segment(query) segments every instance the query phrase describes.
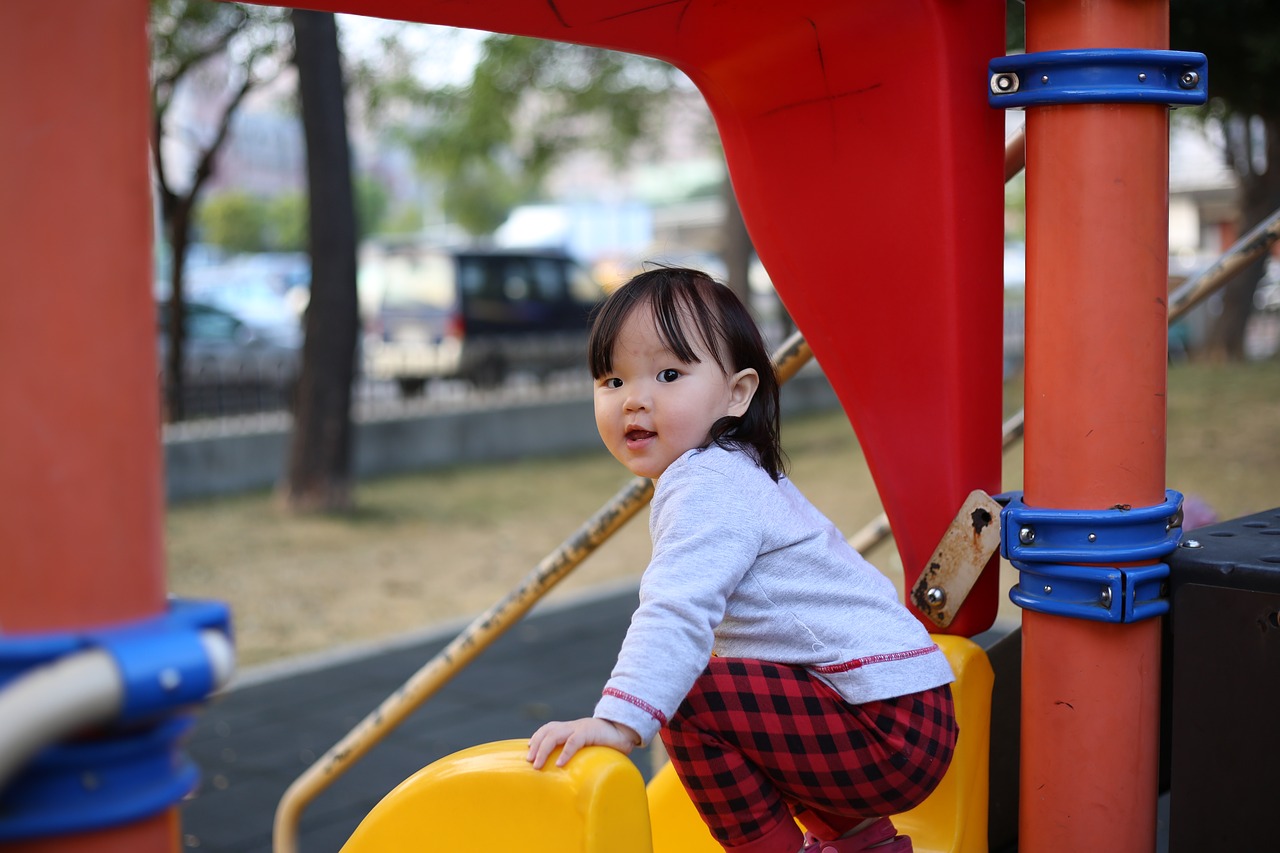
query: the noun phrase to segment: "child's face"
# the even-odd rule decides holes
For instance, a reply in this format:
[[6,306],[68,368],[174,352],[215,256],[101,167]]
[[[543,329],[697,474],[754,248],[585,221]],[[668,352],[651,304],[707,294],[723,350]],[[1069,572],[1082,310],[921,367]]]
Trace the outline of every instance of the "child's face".
[[683,363],[665,346],[654,325],[653,313],[640,305],[624,323],[612,353],[613,371],[596,380],[594,399],[597,426],[604,443],[615,458],[636,475],[657,479],[681,454],[706,443],[713,423],[727,415],[740,416],[745,412],[758,384],[758,375],[751,368],[728,376],[701,343],[696,348],[699,362]]

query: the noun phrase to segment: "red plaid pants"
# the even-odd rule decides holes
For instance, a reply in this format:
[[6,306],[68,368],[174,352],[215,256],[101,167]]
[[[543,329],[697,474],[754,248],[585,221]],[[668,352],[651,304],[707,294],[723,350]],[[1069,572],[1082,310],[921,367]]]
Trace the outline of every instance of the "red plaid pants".
[[820,837],[835,838],[866,818],[896,814],[918,805],[939,783],[950,762],[958,734],[949,685],[901,697],[855,705],[845,702],[832,688],[800,667],[746,659],[715,657],[710,662],[661,734],[671,762],[703,819],[722,847],[755,853],[775,850],[793,853],[801,846],[793,816]]

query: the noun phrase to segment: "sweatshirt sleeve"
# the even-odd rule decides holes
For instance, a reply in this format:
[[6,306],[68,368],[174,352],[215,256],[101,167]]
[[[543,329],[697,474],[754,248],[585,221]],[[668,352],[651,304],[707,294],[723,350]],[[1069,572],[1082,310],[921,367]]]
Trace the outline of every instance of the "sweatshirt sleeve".
[[635,612],[611,676],[593,715],[627,725],[638,732],[646,745],[679,706],[712,655],[715,630],[725,615],[727,601],[760,552],[762,535],[749,506],[749,497],[731,477],[698,464],[697,453],[672,465],[660,480],[651,509],[652,559],[640,582],[640,605]]

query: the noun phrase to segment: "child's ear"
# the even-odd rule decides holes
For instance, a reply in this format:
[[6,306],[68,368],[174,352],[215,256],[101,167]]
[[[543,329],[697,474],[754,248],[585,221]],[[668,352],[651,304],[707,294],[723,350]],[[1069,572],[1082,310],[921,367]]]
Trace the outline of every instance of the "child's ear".
[[759,375],[755,369],[749,368],[735,373],[729,378],[730,388],[729,406],[727,414],[739,418],[745,414],[759,386]]

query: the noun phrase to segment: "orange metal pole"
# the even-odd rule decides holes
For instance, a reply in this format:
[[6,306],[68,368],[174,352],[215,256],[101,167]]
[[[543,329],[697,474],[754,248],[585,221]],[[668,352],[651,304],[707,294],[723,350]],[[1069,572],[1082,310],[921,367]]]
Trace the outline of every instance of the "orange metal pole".
[[[1025,502],[1031,506],[1061,509],[1104,509],[1120,504],[1150,506],[1164,502],[1166,386],[1168,113],[1164,105],[1106,105],[1039,106],[1027,109],[1027,304]],[[1033,853],[1091,850],[1125,853],[1155,850],[1160,666],[1160,619],[1113,625],[1028,611],[1023,612],[1022,772],[1019,849]],[[1168,49],[1168,0],[1027,0],[1027,52],[1088,48]]]
[[[98,626],[160,614],[166,606],[162,541],[162,491],[154,311],[151,293],[147,0],[101,0],[71,4],[32,0],[6,0],[0,7],[0,114],[0,254],[7,270],[0,294],[0,469],[0,544],[0,632],[16,635]],[[160,851],[177,847],[177,824],[172,812],[102,833],[7,846],[26,851]]]

